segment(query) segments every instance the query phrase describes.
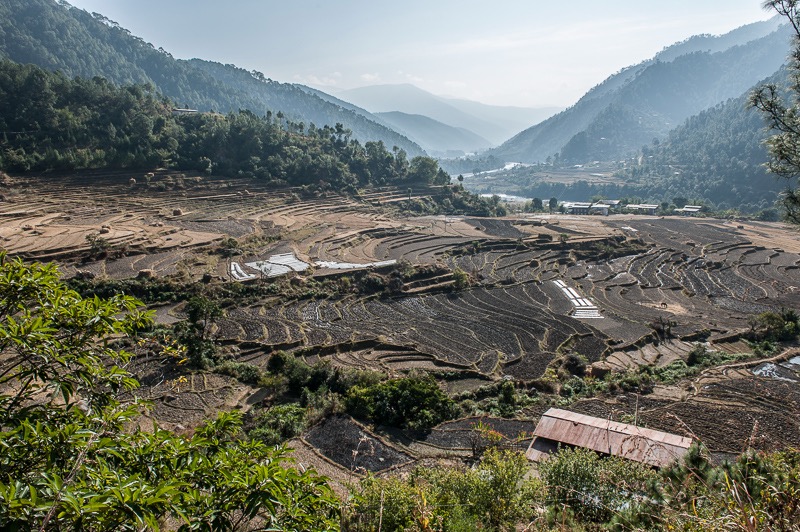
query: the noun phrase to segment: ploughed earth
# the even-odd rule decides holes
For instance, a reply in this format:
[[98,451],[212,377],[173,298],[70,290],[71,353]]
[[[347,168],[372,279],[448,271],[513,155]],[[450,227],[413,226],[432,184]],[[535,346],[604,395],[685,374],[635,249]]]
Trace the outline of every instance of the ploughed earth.
[[[234,302],[210,332],[241,361],[263,366],[276,349],[302,356],[310,363],[327,358],[334,365],[383,371],[394,376],[415,368],[437,372],[450,393],[464,392],[508,378],[524,386],[541,379],[551,362],[566,351],[584,355],[597,373],[629,370],[641,365],[664,366],[685,358],[699,341],[712,351],[747,353],[753,350],[741,337],[750,329],[754,314],[800,307],[800,241],[794,229],[783,224],[684,217],[529,215],[492,219],[463,216],[407,216],[393,206],[409,197],[408,189],[377,189],[351,199],[333,194],[305,197],[299,189],[266,189],[256,181],[228,180],[161,172],[151,177],[121,173],[7,179],[0,190],[0,243],[13,257],[58,262],[65,277],[81,276],[101,279],[172,278],[184,282],[263,284],[263,297]],[[771,449],[800,444],[800,378],[790,352],[770,362],[756,361],[708,369],[690,379],[656,387],[651,394],[604,396],[575,403],[568,408],[600,417],[624,420],[701,439],[715,452],[736,453],[748,446]],[[532,430],[547,404],[529,407],[523,419],[468,419],[445,423],[423,439],[363,426],[348,417],[329,418],[294,441],[298,459],[343,482],[363,471],[388,472],[422,460],[470,453],[475,441],[473,425],[481,421],[512,438]],[[143,393],[154,402],[153,417],[165,426],[189,429],[217,409],[248,408],[264,399],[262,391],[221,375],[188,372],[182,380],[161,368],[160,362],[141,359],[132,367],[144,382]],[[286,300],[267,287],[289,280],[299,285],[311,279],[339,279],[367,270],[383,274],[399,267],[416,267],[415,273],[382,294],[343,290],[339,295]],[[157,321],[168,323],[184,318],[180,303],[156,308]],[[456,272],[466,274],[470,287],[456,290]],[[413,190],[413,196],[437,195],[441,188]],[[227,244],[231,253],[217,252]]]

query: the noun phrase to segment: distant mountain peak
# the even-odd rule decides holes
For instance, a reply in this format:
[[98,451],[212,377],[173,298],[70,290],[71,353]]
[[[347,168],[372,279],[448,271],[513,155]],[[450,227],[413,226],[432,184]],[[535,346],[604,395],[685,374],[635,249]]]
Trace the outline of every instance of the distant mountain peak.
[[657,138],[661,138],[688,117],[728,99],[738,97],[760,80],[773,74],[784,62],[789,50],[789,32],[776,18],[740,27],[721,36],[695,36],[665,48],[653,58],[620,70],[587,92],[575,105],[543,122],[523,131],[492,151],[491,155],[505,161],[538,162],[557,154],[577,163],[593,160],[612,160],[626,155]]
[[448,98],[435,95],[410,83],[369,85],[339,92],[336,96],[374,113],[382,113],[397,112],[409,115],[422,115],[448,126],[469,131],[473,134],[488,140],[491,145],[497,145],[521,130],[543,120],[561,109],[552,107],[540,108],[529,108],[494,106],[468,100]]

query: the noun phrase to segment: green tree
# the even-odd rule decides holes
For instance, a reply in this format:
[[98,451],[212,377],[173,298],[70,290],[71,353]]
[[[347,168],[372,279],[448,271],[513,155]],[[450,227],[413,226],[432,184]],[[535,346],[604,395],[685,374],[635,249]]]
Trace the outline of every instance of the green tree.
[[766,165],[770,172],[791,182],[783,197],[783,205],[786,210],[787,220],[800,225],[800,190],[794,182],[800,175],[800,4],[795,0],[768,0],[763,3],[764,8],[773,10],[788,20],[794,31],[794,44],[789,63],[789,84],[788,91],[773,83],[764,85],[756,89],[750,96],[750,105],[760,110],[764,116],[769,128],[775,133],[766,140],[770,158]]
[[438,170],[438,164],[436,160],[429,157],[419,156],[412,158],[408,174],[408,178],[410,181],[422,183],[434,183]]
[[554,455],[539,464],[539,472],[546,486],[550,506],[557,510],[564,505],[568,507],[582,520],[596,522],[607,522],[616,513],[643,499],[649,481],[655,478],[655,473],[650,469],[640,464],[617,457],[601,458],[595,451],[579,448],[572,449],[562,448]]
[[270,448],[259,442],[240,440],[241,414],[223,413],[194,432],[188,439],[158,428],[140,430],[137,418],[144,406],[132,393],[139,383],[123,368],[133,355],[113,347],[112,339],[134,334],[150,322],[139,301],[124,295],[106,300],[82,297],[62,284],[55,265],[27,264],[0,255],[0,463],[0,530],[130,530],[157,529],[169,518],[183,530],[232,530],[254,524],[276,530],[336,530],[338,505],[325,479],[310,471],[301,472],[292,467],[285,450]]
[[187,347],[189,358],[194,366],[200,368],[208,368],[216,364],[216,346],[213,339],[209,338],[209,333],[215,320],[223,315],[223,311],[217,302],[203,296],[194,296],[185,304],[184,311],[187,316],[188,321],[176,323],[176,332],[182,343]]
[[356,417],[366,418],[376,423],[404,428],[414,431],[425,431],[438,424],[456,416],[457,407],[452,399],[445,394],[433,378],[425,373],[387,381],[367,387],[356,386],[349,391],[346,402],[348,411]]
[[360,531],[387,530],[408,530],[431,531],[515,530],[518,522],[528,522],[533,515],[533,506],[540,497],[536,482],[525,478],[530,466],[522,453],[489,449],[475,467],[465,470],[448,467],[417,467],[409,476],[381,479],[369,476],[361,482],[355,491],[355,503],[349,529]]
[[558,201],[556,197],[551,197],[549,201],[549,210],[551,214],[558,206]]

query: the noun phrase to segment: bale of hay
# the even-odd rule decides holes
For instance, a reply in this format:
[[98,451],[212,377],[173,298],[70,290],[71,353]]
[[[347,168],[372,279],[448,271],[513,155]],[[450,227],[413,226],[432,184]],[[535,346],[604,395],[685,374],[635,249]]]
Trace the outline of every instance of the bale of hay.
[[177,208],[173,210],[172,213],[175,216],[182,216],[184,213],[182,209],[178,208]]
[[110,233],[110,227],[105,225],[101,227],[101,228],[99,231],[100,234],[106,234]]
[[156,273],[155,270],[151,269],[143,269],[138,271],[137,275],[137,279],[152,279],[156,277]]

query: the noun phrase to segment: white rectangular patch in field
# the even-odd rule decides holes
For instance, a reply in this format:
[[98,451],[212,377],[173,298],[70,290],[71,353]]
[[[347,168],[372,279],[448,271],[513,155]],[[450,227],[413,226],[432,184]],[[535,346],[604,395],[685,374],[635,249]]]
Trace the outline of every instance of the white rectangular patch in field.
[[232,262],[230,265],[230,274],[232,278],[238,281],[245,281],[255,279],[257,275],[246,273],[245,271],[238,262]]
[[293,271],[298,272],[304,271],[309,268],[309,264],[300,260],[292,253],[281,254],[273,255],[264,260],[246,263],[244,264],[249,267],[262,272],[267,277],[275,277],[283,275]]
[[574,308],[570,315],[576,318],[598,319],[603,318],[595,304],[587,297],[582,296],[576,289],[567,286],[565,282],[561,280],[556,280],[552,282],[558,286],[564,295],[572,304]]
[[396,259],[392,259],[390,260],[359,264],[355,263],[349,263],[330,261],[317,261],[313,264],[319,268],[338,269],[353,269],[388,266],[398,263]]

